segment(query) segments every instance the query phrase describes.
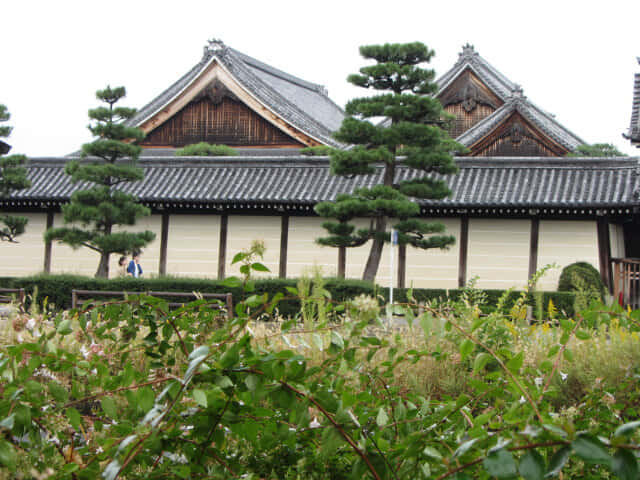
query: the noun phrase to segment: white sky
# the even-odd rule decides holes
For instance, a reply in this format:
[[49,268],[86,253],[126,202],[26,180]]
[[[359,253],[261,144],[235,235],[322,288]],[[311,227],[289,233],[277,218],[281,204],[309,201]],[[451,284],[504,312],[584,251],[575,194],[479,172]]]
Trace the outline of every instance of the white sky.
[[25,153],[30,156],[59,156],[77,150],[82,143],[89,141],[87,110],[97,105],[93,92],[109,84],[127,86],[128,95],[121,105],[141,108],[198,62],[208,38],[220,38],[228,45],[266,63],[307,80],[327,86],[331,98],[342,107],[351,98],[368,94],[346,82],[346,76],[364,64],[358,53],[359,45],[392,42],[422,41],[437,52],[432,65],[439,76],[453,65],[463,44],[472,43],[478,52],[511,80],[522,85],[525,95],[588,143],[609,142],[628,154],[639,156],[640,152],[620,136],[629,128],[634,74],[640,70],[635,56],[640,56],[640,0],[596,2],[591,0],[485,1],[333,1],[173,1],[159,0],[43,1],[16,0],[3,2],[0,12],[0,103],[6,104],[12,114],[13,133],[7,141],[14,147],[11,153]]

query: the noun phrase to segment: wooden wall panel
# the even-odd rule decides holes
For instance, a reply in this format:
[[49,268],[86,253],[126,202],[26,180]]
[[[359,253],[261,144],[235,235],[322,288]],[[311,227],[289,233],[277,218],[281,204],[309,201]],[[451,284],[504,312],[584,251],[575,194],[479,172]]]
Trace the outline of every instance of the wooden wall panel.
[[452,114],[456,117],[448,131],[451,138],[456,138],[495,111],[492,107],[484,105],[478,105],[473,111],[469,112],[466,111],[460,103],[455,105],[449,105],[444,108],[445,112]]
[[227,97],[222,98],[219,102],[215,103],[207,96],[190,103],[166,122],[150,132],[140,145],[153,146],[179,147],[204,141],[213,144],[222,144],[236,146],[304,146],[274,126],[242,103]]

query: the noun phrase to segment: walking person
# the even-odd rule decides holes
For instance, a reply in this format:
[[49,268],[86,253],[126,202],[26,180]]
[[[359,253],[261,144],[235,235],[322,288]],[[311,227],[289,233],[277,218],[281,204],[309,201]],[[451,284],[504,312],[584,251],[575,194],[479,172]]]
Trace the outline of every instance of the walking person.
[[126,256],[121,256],[118,262],[118,267],[117,271],[118,273],[118,277],[122,277],[129,276],[132,274],[128,273],[128,264]]
[[128,263],[127,273],[136,278],[142,276],[143,270],[140,264],[140,256],[141,252],[135,251],[132,255],[132,260]]

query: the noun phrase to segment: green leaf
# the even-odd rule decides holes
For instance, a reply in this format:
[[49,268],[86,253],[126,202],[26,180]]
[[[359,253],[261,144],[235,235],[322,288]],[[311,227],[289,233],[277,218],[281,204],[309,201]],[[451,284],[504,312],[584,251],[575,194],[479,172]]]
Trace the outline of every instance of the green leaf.
[[574,357],[572,351],[568,348],[567,348],[563,351],[563,355],[566,360],[570,362],[572,362]]
[[336,346],[339,350],[343,350],[344,348],[344,342],[340,334],[334,330],[332,331],[331,332],[331,344]]
[[220,282],[220,285],[225,287],[228,288],[240,288],[242,285],[242,280],[237,277],[234,276],[226,278]]
[[519,464],[519,474],[526,480],[541,480],[544,478],[545,470],[545,463],[544,459],[540,453],[533,449],[527,451],[521,458]]
[[48,383],[49,391],[54,400],[58,402],[63,403],[67,402],[69,396],[67,390],[63,387],[56,381],[52,381]]
[[238,252],[233,258],[231,263],[234,264],[240,262],[245,259],[249,256],[249,254],[244,252]]
[[251,264],[251,269],[255,271],[266,272],[270,272],[270,269],[263,264],[258,262],[256,262]]
[[521,351],[510,360],[506,363],[507,368],[513,373],[518,373],[521,368],[523,364],[524,360],[524,353],[525,352]]
[[473,445],[479,440],[479,438],[475,438],[465,442],[458,447],[454,453],[453,458],[454,456],[454,458],[463,456],[466,452],[470,450]]
[[442,456],[439,451],[434,448],[430,447],[426,447],[423,451],[423,454],[427,456],[436,460],[441,460]]
[[11,414],[0,422],[0,427],[11,429],[13,428],[15,421],[15,414]]
[[482,370],[491,359],[491,355],[485,352],[480,352],[482,353],[477,354],[474,361],[473,369],[474,373],[476,373]]
[[502,448],[489,454],[483,461],[483,465],[489,474],[499,479],[509,479],[514,478],[517,474],[516,465],[512,454],[506,449]]
[[581,434],[573,441],[571,445],[576,454],[587,463],[600,463],[609,464],[612,460],[604,445],[594,436],[587,434]]
[[194,389],[192,393],[193,397],[197,404],[203,407],[203,408],[207,408],[207,397],[205,392],[199,389]]
[[624,449],[618,449],[613,458],[612,465],[612,472],[621,480],[637,480],[640,476],[640,472],[638,466],[638,462],[635,456],[631,451]]
[[155,402],[155,395],[153,390],[149,387],[144,387],[139,389],[136,395],[137,401],[137,408],[141,411],[146,413],[152,408]]
[[3,439],[0,439],[0,461],[5,467],[11,471],[15,471],[16,468],[17,454],[14,448],[10,443]]
[[209,347],[205,345],[202,345],[192,351],[188,358],[190,360],[192,360],[198,357],[202,357],[208,355],[209,351]]
[[80,431],[81,419],[80,413],[75,409],[75,408],[71,407],[66,410],[66,414],[70,424],[75,430]]
[[389,418],[387,414],[383,408],[379,408],[378,413],[376,418],[376,422],[379,427],[381,427],[385,426],[388,422]]
[[583,330],[577,330],[575,333],[575,335],[578,339],[583,340],[589,340],[591,337],[591,335],[587,332]]
[[558,475],[566,463],[570,456],[571,452],[571,447],[565,446],[558,450],[552,457],[549,464],[545,478],[549,478]]
[[71,322],[72,321],[68,319],[64,319],[66,320],[61,321],[58,326],[56,330],[57,333],[63,336],[72,333]]
[[624,424],[617,428],[614,435],[616,436],[620,436],[627,435],[633,433],[639,426],[640,428],[640,421],[632,421],[634,422],[629,422]]
[[118,413],[117,408],[115,402],[112,397],[106,396],[102,398],[101,403],[102,408],[106,415],[112,418],[117,418]]
[[248,375],[245,379],[245,383],[248,389],[253,392],[260,385],[260,381],[258,376],[256,375]]
[[461,361],[464,361],[468,356],[468,355],[472,353],[475,347],[475,345],[471,340],[467,339],[464,339],[460,345],[459,349],[461,357]]

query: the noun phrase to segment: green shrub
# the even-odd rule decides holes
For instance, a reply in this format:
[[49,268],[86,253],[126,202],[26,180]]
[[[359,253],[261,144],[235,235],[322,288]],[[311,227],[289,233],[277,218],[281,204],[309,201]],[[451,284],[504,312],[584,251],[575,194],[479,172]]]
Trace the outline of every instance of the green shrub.
[[[132,292],[158,291],[216,293],[232,293],[235,304],[243,298],[242,286],[229,287],[220,280],[167,276],[151,278],[137,278],[125,277],[110,279],[101,279],[76,275],[42,275],[27,277],[0,277],[0,287],[9,288],[24,288],[28,296],[33,296],[34,288],[38,296],[36,300],[41,308],[45,298],[58,309],[67,309],[71,307],[71,289],[96,290],[110,290]],[[370,296],[377,296],[383,301],[388,301],[389,289],[362,280],[327,278],[323,288],[330,292],[332,302],[343,302],[363,294]],[[417,288],[412,290],[412,295],[416,302],[450,301],[458,301],[464,289],[431,289]],[[267,293],[270,298],[280,292],[285,292],[287,287],[297,287],[298,279],[264,278],[253,280],[256,295]],[[576,294],[572,292],[543,292],[543,307],[546,312],[550,299],[558,311],[573,317]],[[278,303],[278,312],[285,317],[292,317],[300,312],[300,300],[291,295]],[[483,290],[486,297],[486,303],[483,307],[484,313],[490,313],[505,290]],[[400,303],[408,303],[407,295],[408,289],[394,289],[394,301]],[[505,303],[505,309],[510,309],[522,293],[518,291],[511,291]],[[535,306],[535,298],[530,294],[525,302],[529,305]],[[33,300],[28,297],[28,305]]]
[[300,154],[308,156],[328,156],[334,148],[324,145],[319,146],[309,147],[300,149]]
[[604,298],[605,288],[598,270],[587,262],[577,262],[567,266],[563,269],[559,279],[558,291],[568,291],[588,293],[595,292],[599,295],[600,299]]
[[200,143],[188,145],[183,148],[176,150],[175,154],[178,156],[237,156],[238,154],[236,150],[228,146],[224,145],[210,144],[206,142],[200,142]]

